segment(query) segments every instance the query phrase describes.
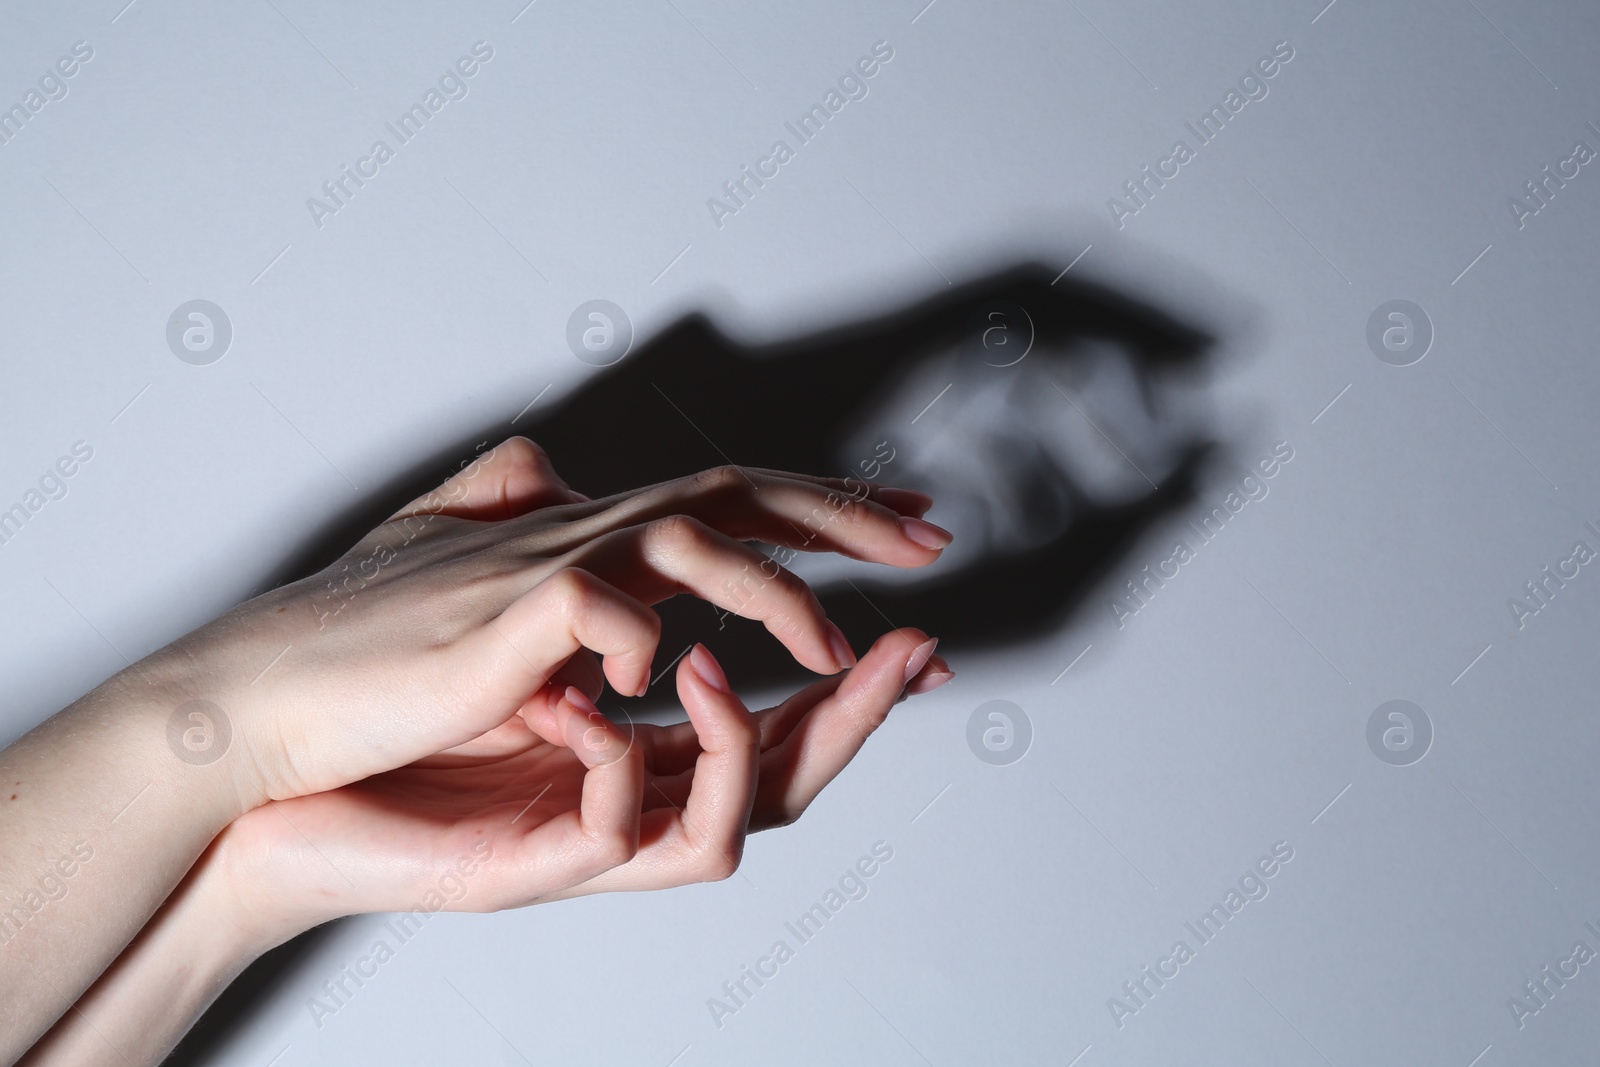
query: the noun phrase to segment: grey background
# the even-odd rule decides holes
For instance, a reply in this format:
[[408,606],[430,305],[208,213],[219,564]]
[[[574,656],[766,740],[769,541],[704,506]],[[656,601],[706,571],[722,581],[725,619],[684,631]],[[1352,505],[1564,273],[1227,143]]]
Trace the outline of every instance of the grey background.
[[[320,1028],[306,1002],[371,944],[379,919],[352,920],[314,947],[210,1063],[974,1063],[1550,1064],[1593,1061],[1600,979],[1588,965],[1520,1030],[1506,1002],[1599,924],[1594,637],[1600,578],[1587,566],[1520,630],[1507,602],[1600,524],[1592,358],[1600,165],[1590,164],[1519,230],[1508,201],[1582,140],[1599,150],[1595,8],[1492,0],[999,4],[959,0],[805,4],[313,4],[297,0],[218,5],[13,4],[0,20],[0,103],[9,106],[80,39],[95,56],[0,154],[0,355],[4,368],[0,507],[16,502],[79,439],[95,456],[0,552],[7,740],[117,669],[259,590],[326,519],[460,438],[505,434],[532,399],[549,406],[597,373],[565,349],[567,315],[596,297],[621,304],[642,340],[691,309],[751,343],[862,317],[1029,256],[1150,302],[1214,333],[1217,370],[1187,397],[1227,445],[1192,509],[1144,535],[1065,627],[1001,653],[951,657],[957,681],[905,705],[797,826],[756,838],[734,879],[662,894],[593,898],[494,916],[440,915]],[[881,39],[895,58],[744,210],[717,228],[704,203]],[[304,204],[479,39],[495,58],[320,230]],[[1118,591],[1280,440],[1295,459],[1125,627],[1110,608]],[[1106,204],[1283,39],[1296,53],[1255,101],[1120,230]],[[1295,850],[1270,887],[1120,1028],[1107,1005],[1279,840]],[[706,1005],[879,840],[895,858],[720,1029]],[[978,394],[954,390],[910,424],[943,383],[929,377],[863,432],[901,442],[912,467],[973,428]],[[210,367],[182,363],[165,345],[166,318],[191,299],[213,300],[232,320],[232,348]],[[1433,722],[1432,749],[1412,766],[1388,766],[1366,746],[1368,716],[1390,699],[1413,700]],[[1420,304],[1436,332],[1426,359],[1395,368],[1367,349],[1368,314],[1393,298]],[[993,767],[967,749],[968,714],[995,698],[1023,707],[1035,734],[1025,759]],[[965,511],[929,515],[982,539]],[[1142,484],[1112,463],[1105,493]],[[1062,434],[1092,435],[1062,402]]]

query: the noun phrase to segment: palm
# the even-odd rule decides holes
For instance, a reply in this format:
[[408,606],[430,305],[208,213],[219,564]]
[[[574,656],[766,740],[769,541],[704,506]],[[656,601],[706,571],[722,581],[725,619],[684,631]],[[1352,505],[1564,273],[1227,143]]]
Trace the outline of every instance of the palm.
[[[413,909],[458,862],[512,855],[531,831],[561,814],[579,808],[586,768],[571,749],[539,738],[519,718],[454,750],[329,791],[271,802],[234,823],[235,847],[276,860],[270,867],[297,884],[276,886],[266,895],[280,899],[318,900],[328,916],[359,911]],[[502,899],[505,886],[474,894],[485,879],[471,877],[465,895],[449,902],[458,909],[485,910],[532,902]]]
[[[233,823],[231,843],[281,880],[263,891],[262,907],[276,907],[278,901],[316,901],[319,914],[297,917],[315,922],[360,911],[407,911],[417,909],[463,861],[493,857],[443,899],[452,910],[489,911],[572,894],[543,892],[528,880],[530,837],[540,826],[579,810],[588,769],[571,748],[542,738],[518,715],[500,727],[448,751],[331,791],[270,802]],[[759,782],[747,829],[751,832],[791,822],[822,786],[806,780],[807,757],[839,743],[818,740],[806,723],[839,714],[831,697],[841,679],[829,677],[782,703],[751,716],[760,730]],[[645,768],[639,848],[665,842],[679,826],[695,784],[695,770],[702,752],[692,723],[671,726],[631,725],[626,731],[643,755]]]

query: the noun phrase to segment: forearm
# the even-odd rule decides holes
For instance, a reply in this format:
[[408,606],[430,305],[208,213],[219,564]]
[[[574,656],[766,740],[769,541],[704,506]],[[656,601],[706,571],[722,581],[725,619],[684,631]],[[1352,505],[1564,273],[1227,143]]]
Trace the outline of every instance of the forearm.
[[195,695],[158,680],[159,668],[152,664],[147,675],[134,668],[108,681],[0,754],[0,1064],[13,1061],[77,1000],[150,920],[217,833],[253,801],[241,787],[237,752],[206,763],[169,744],[169,723],[176,708]]
[[22,1067],[132,1067],[159,1064],[213,1001],[254,958],[299,931],[267,928],[245,913],[219,860],[221,842],[209,849],[135,939],[94,984],[20,1062]]

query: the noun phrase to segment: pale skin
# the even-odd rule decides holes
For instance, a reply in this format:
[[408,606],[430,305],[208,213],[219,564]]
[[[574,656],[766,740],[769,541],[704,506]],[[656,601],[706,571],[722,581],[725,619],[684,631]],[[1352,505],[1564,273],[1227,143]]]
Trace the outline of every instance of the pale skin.
[[[569,488],[533,442],[512,437],[368,535],[344,557],[360,577],[329,596],[331,569],[251,600],[118,674],[0,754],[0,899],[7,907],[44,884],[0,932],[0,1063],[157,1064],[226,984],[260,953],[332,918],[365,912],[410,910],[431,897],[445,910],[496,911],[593,893],[661,889],[731,876],[749,833],[794,822],[904,696],[937,688],[954,676],[927,634],[907,627],[883,633],[858,660],[806,585],[746,542],[755,541],[911,568],[934,562],[950,535],[921,519],[933,502],[923,494],[866,483],[732,466],[592,502]],[[661,629],[653,605],[682,592],[762,623],[806,668],[827,676],[773,708],[751,714],[708,649],[697,644],[677,661],[672,680],[689,721],[668,727],[612,723],[595,708],[606,686],[627,697],[646,691]],[[168,738],[175,709],[200,699],[220,709],[231,738],[219,758],[184,757]],[[437,894],[448,874],[460,893]]]

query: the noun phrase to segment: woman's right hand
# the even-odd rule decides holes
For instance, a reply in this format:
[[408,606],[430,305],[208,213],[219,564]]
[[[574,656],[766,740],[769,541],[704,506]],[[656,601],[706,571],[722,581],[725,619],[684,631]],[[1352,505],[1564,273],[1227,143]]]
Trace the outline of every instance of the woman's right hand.
[[807,668],[829,675],[852,665],[855,657],[806,584],[746,543],[747,539],[911,568],[933,562],[950,535],[920,519],[932,501],[920,493],[840,480],[731,466],[590,502],[566,486],[538,445],[513,437],[386,521],[324,572],[253,599],[143,661],[140,673],[175,708],[191,700],[209,701],[228,719],[233,741],[223,758],[199,770],[231,772],[245,808],[329,790],[451,750],[494,751],[520,711],[548,704],[547,684],[583,667],[591,649],[611,687],[629,697],[645,691],[661,625],[650,606],[682,591],[764,624]]

